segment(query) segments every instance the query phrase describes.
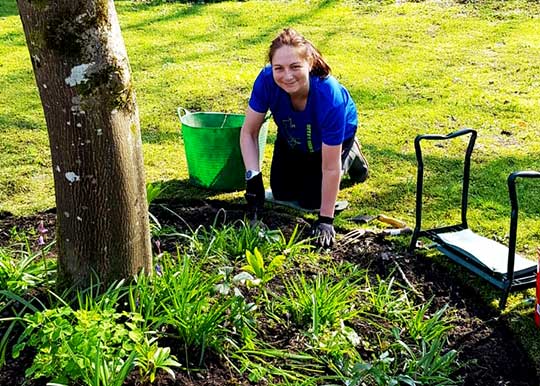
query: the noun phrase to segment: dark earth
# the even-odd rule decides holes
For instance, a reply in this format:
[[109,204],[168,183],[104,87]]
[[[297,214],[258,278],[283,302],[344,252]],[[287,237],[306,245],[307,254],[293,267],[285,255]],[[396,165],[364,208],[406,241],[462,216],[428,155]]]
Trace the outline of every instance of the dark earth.
[[[464,385],[477,386],[494,386],[498,385],[519,386],[539,386],[540,382],[535,364],[527,355],[508,326],[507,316],[501,315],[478,295],[477,281],[462,272],[457,276],[452,274],[448,265],[423,254],[409,254],[400,243],[379,234],[366,236],[346,245],[338,242],[331,251],[331,257],[337,261],[344,260],[356,263],[362,267],[370,267],[370,273],[384,277],[395,271],[396,280],[414,288],[419,299],[434,298],[433,307],[440,308],[448,304],[456,321],[449,333],[449,348],[458,350],[458,360],[461,366],[456,375],[462,378]],[[213,224],[219,210],[222,221],[231,222],[243,217],[242,206],[225,202],[201,200],[187,202],[163,201],[152,204],[151,211],[163,226],[170,225],[179,230],[187,230],[187,224],[194,229],[200,224],[209,226]],[[160,373],[154,384],[162,386],[169,385],[202,386],[251,385],[247,378],[232,371],[217,357],[210,356],[205,362],[206,367],[202,372],[188,374],[178,372],[175,381]],[[48,238],[53,240],[56,216],[54,210],[45,212],[26,217],[15,217],[7,213],[0,213],[0,245],[5,245],[10,239],[10,230],[15,227],[33,235],[39,222],[43,221],[48,231]],[[32,361],[31,352],[25,352],[18,360],[8,359],[7,363],[0,371],[0,386],[15,386],[24,384],[24,370]],[[291,211],[274,208],[271,215],[263,216],[264,223],[271,229],[280,228],[285,235],[289,234],[296,224],[309,224],[304,218],[293,215]],[[291,336],[279,336],[292,333],[285,331],[262,331],[263,335],[274,342],[291,342]],[[126,382],[126,386],[140,385],[135,371]],[[46,381],[27,381],[28,386],[44,386]],[[162,240],[162,248],[173,250],[174,246]],[[164,209],[164,205],[184,220]],[[340,215],[347,217],[345,212]]]

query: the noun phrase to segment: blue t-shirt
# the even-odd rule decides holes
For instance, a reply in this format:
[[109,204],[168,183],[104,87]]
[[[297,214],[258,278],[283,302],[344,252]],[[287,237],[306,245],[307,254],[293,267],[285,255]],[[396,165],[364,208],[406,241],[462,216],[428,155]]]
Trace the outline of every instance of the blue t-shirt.
[[309,79],[310,83],[307,102],[304,111],[297,111],[293,108],[290,97],[284,90],[277,85],[273,78],[271,66],[267,65],[260,73],[255,81],[249,102],[249,106],[256,112],[265,113],[270,109],[278,129],[278,136],[286,140],[290,147],[307,152],[320,151],[323,143],[330,145],[338,145],[355,134],[357,126],[357,111],[354,103],[348,91],[332,76],[324,78],[310,75]]

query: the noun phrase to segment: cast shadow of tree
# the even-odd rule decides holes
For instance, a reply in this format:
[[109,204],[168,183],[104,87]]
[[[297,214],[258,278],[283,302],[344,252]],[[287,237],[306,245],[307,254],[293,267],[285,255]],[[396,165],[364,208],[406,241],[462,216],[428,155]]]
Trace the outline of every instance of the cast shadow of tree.
[[219,201],[224,199],[219,198],[219,196],[225,193],[231,193],[235,191],[226,192],[222,191],[218,191],[201,187],[196,185],[188,178],[183,180],[176,179],[157,181],[151,183],[160,184],[163,194],[153,202],[158,203],[164,203],[168,202],[173,203],[182,203],[185,205],[200,205],[206,201],[211,200]]
[[17,5],[15,0],[0,0],[0,17],[6,17],[18,15],[18,10]]

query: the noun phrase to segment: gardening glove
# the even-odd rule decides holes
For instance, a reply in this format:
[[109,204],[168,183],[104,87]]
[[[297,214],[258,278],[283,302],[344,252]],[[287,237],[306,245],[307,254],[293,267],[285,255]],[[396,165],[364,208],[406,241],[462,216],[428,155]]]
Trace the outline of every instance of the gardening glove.
[[262,210],[264,206],[265,197],[265,193],[262,176],[262,173],[258,173],[258,174],[251,178],[246,181],[246,189],[245,198],[247,202],[246,211],[248,218],[252,221],[257,221],[257,216]]
[[328,247],[332,246],[335,240],[336,233],[333,226],[333,218],[319,215],[318,219],[313,225],[312,231],[312,235],[315,239],[316,244],[322,247]]

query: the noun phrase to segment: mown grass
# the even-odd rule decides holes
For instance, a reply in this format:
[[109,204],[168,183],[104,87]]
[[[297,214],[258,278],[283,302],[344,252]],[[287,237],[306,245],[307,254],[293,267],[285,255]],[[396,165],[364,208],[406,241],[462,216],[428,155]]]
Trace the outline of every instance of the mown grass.
[[[418,133],[447,133],[462,127],[473,127],[480,133],[473,158],[469,221],[471,228],[487,236],[503,240],[507,238],[509,211],[506,178],[511,171],[529,169],[540,170],[540,21],[540,4],[535,0],[479,1],[460,4],[450,1],[404,2],[384,1],[268,1],[228,2],[205,4],[117,1],[116,5],[130,59],[141,114],[146,172],[149,181],[166,181],[168,195],[180,197],[214,196],[231,200],[241,200],[242,193],[217,194],[188,186],[186,164],[176,111],[178,105],[191,110],[244,112],[253,79],[264,64],[269,41],[285,26],[293,26],[310,38],[321,50],[332,66],[334,75],[350,90],[360,110],[359,136],[371,166],[371,176],[365,184],[344,187],[339,197],[351,201],[351,208],[337,219],[340,225],[351,226],[344,219],[357,214],[383,213],[414,223],[415,167],[413,140]],[[0,208],[21,215],[55,206],[46,129],[21,26],[14,0],[0,0],[0,166]],[[465,144],[457,141],[442,148],[433,146],[427,151],[429,164],[440,170],[438,174],[430,171],[426,183],[425,221],[430,226],[458,218],[458,211],[447,211],[459,201],[459,163]],[[535,183],[519,183],[521,213],[518,246],[521,251],[531,253],[540,241],[540,203]],[[539,338],[532,338],[531,309],[519,310],[517,328],[531,352],[540,352]],[[266,152],[266,179],[272,147],[269,143]]]

